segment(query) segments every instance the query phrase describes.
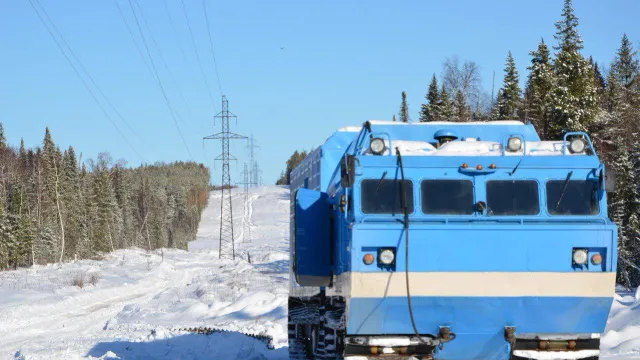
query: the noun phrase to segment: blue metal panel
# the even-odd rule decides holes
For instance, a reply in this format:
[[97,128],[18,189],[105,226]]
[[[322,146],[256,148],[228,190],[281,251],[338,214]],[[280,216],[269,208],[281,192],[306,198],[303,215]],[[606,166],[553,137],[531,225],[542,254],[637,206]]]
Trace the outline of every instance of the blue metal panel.
[[315,286],[328,285],[331,276],[330,245],[330,237],[329,208],[326,193],[300,188],[297,192],[296,197],[295,228],[296,232],[294,268],[297,281],[301,286]]
[[[615,249],[616,229],[615,225],[579,224],[568,225],[530,224],[525,225],[468,223],[469,224],[436,224],[414,223],[409,230],[410,246],[410,272],[570,272],[587,270],[613,272],[616,268],[616,253],[606,249]],[[355,225],[353,231],[352,258],[352,271],[365,272],[376,272],[383,271],[374,264],[366,266],[361,260],[365,253],[371,252],[371,248],[398,247],[396,271],[404,271],[406,260],[404,252],[405,242],[404,232],[400,224],[369,223]],[[584,269],[572,267],[572,248],[592,248],[591,255],[598,251],[602,256],[604,265],[596,266],[589,264]]]
[[[503,336],[504,326],[516,326],[517,333],[602,333],[605,327],[612,298],[533,297],[412,297],[413,313],[420,333],[437,333],[438,327],[447,325],[457,335],[456,339],[445,345],[435,358],[442,359],[508,359],[508,346]],[[348,335],[393,334],[413,334],[405,297],[388,297],[386,298],[351,298],[347,328]]]

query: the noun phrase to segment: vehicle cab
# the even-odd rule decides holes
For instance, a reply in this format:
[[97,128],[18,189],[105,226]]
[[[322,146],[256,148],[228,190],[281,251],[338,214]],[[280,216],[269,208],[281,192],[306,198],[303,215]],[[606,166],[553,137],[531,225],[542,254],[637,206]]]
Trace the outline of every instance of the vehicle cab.
[[[474,123],[451,123],[439,122],[412,124],[373,121],[365,123],[346,149],[319,201],[329,210],[308,224],[303,211],[295,213],[297,244],[292,253],[299,286],[317,275],[309,285],[318,286],[329,303],[343,303],[343,324],[333,329],[342,342],[339,349],[346,355],[387,356],[419,355],[445,359],[484,359],[545,358],[552,350],[557,358],[588,359],[599,357],[599,335],[604,330],[615,287],[617,235],[615,225],[608,219],[606,198],[607,176],[586,133],[569,133],[558,141],[541,141],[532,125],[514,121]],[[297,190],[297,206],[304,202],[305,190]],[[329,231],[318,231],[318,223],[322,223]]]

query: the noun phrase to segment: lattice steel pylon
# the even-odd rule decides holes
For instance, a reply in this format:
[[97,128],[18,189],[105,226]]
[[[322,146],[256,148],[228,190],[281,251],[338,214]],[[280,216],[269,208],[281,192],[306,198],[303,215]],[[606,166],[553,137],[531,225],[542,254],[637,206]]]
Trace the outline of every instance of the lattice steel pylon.
[[249,187],[251,184],[249,180],[249,172],[247,163],[244,163],[244,169],[242,173],[244,181],[241,183],[237,183],[237,185],[243,185],[244,197],[244,204],[243,227],[243,242],[251,242],[251,230],[250,221],[249,198]]
[[258,182],[259,176],[259,169],[257,161],[255,159],[255,149],[259,148],[259,146],[255,144],[255,140],[252,133],[249,139],[248,143],[249,144],[245,147],[249,149],[249,154],[250,158],[249,165],[249,181],[252,186],[258,186],[259,180]]
[[222,110],[213,118],[221,120],[222,131],[213,135],[204,137],[205,140],[221,140],[222,146],[222,154],[214,159],[222,162],[221,203],[220,228],[219,258],[227,258],[235,260],[235,248],[233,222],[233,216],[231,190],[230,163],[231,160],[237,160],[229,151],[229,140],[246,139],[244,136],[230,132],[229,119],[234,118],[237,122],[237,117],[229,111],[227,98],[223,94],[222,99]]

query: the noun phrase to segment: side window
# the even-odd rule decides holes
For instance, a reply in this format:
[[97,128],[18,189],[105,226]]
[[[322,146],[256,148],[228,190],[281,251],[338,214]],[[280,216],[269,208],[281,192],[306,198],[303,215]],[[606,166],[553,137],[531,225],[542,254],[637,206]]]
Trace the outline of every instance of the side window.
[[423,213],[428,214],[453,215],[469,215],[473,214],[474,197],[473,196],[473,185],[471,181],[467,180],[425,180],[421,182],[421,200]]
[[536,181],[530,180],[510,180],[508,181],[488,181],[486,184],[487,212],[490,215],[502,216],[511,215],[536,215],[540,213],[538,190],[538,185]]
[[[401,184],[401,180],[376,180],[370,179],[361,181],[361,204],[362,212],[366,214],[403,214],[403,199],[405,198]],[[414,209],[413,198],[413,186],[412,182],[408,180],[404,180],[403,186],[406,193],[406,200],[409,213],[413,213]]]

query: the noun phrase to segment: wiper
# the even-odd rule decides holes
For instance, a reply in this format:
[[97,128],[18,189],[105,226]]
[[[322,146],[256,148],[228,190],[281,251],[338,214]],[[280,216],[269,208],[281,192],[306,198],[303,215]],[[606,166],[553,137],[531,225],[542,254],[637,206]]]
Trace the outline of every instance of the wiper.
[[565,193],[568,185],[568,183],[573,173],[573,171],[570,171],[567,176],[564,183],[562,192],[561,193],[558,201],[555,208],[555,211],[557,211]]
[[512,176],[516,171],[520,165],[522,161],[521,159],[510,173],[509,175]]
[[387,174],[387,171],[384,171],[384,172],[379,180],[377,184],[376,191],[377,194],[381,186],[383,181],[385,178]]

